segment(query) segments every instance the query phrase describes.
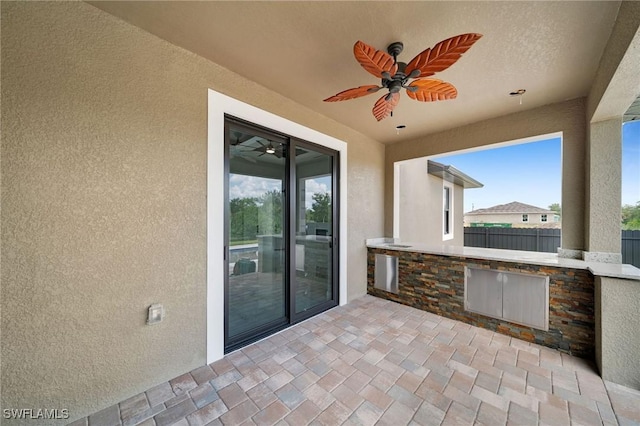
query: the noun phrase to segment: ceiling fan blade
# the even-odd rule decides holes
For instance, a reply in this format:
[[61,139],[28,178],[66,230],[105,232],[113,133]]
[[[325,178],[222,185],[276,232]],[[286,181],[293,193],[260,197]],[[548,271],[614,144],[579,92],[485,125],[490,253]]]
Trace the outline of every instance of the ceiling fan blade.
[[363,68],[378,78],[382,78],[382,73],[387,72],[393,76],[397,70],[397,65],[395,62],[393,57],[387,53],[376,49],[361,41],[357,41],[354,46],[354,56]]
[[348,100],[353,99],[371,94],[377,92],[381,87],[374,85],[366,85],[346,90],[324,100],[326,102],[332,102]]
[[376,102],[372,111],[374,116],[378,122],[380,121],[388,116],[398,104],[400,97],[399,93],[390,93],[383,96]]
[[435,79],[420,79],[412,82],[407,89],[407,95],[411,98],[423,102],[430,102],[442,100],[455,99],[457,96],[457,89],[450,83]]
[[420,74],[416,77],[425,77],[444,70],[452,65],[478,40],[483,36],[481,34],[473,33],[466,33],[442,41],[438,43],[432,48],[428,48],[411,60],[406,67],[405,72],[408,76],[413,70],[419,70]]

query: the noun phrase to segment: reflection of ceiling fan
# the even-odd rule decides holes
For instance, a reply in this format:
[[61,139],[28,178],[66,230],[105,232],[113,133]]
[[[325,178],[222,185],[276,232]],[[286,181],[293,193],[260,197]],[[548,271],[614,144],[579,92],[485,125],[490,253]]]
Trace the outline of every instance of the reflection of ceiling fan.
[[230,153],[232,157],[238,157],[243,159],[252,163],[256,163],[256,160],[253,155],[247,154],[253,150],[243,150],[241,144],[245,142],[251,138],[246,136],[248,135],[243,135],[239,132],[233,132],[233,136],[235,137],[235,141],[231,141],[230,148]]
[[[258,152],[260,153],[257,157],[267,154],[273,155],[278,158],[282,158],[284,149],[282,144],[278,144],[274,146],[273,142],[267,139],[268,144],[264,143],[255,136],[245,135],[239,132],[232,132],[236,140],[231,142],[231,151],[234,156],[238,156],[255,163],[256,161],[255,156],[248,153]],[[249,141],[252,144],[258,143],[259,147],[242,146]]]
[[263,144],[260,140],[255,140],[260,146],[251,150],[253,151],[262,153],[257,157],[267,154],[275,155],[278,159],[283,157],[283,148],[282,144],[278,144],[278,146],[274,146],[272,142],[268,140],[268,145]]
[[446,69],[455,63],[482,35],[473,33],[469,33],[456,36],[437,43],[433,48],[428,48],[419,54],[407,64],[403,62],[397,62],[397,55],[403,51],[403,43],[397,42],[390,44],[387,49],[388,53],[378,50],[360,41],[355,42],[354,53],[356,59],[366,71],[381,79],[382,86],[368,85],[346,90],[324,100],[330,102],[348,100],[368,95],[384,88],[390,91],[375,103],[372,113],[379,122],[391,114],[400,99],[399,93],[402,88],[406,89],[408,96],[413,99],[424,102],[452,99],[457,97],[457,90],[452,84],[438,79],[424,78]]

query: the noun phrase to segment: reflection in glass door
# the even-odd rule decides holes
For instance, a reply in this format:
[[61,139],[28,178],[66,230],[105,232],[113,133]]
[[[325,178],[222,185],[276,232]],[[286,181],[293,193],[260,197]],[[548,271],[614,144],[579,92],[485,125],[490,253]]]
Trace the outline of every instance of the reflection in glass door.
[[228,223],[227,230],[229,275],[226,290],[226,346],[231,347],[282,326],[288,323],[287,307],[286,256],[287,249],[285,208],[286,202],[286,141],[272,135],[267,135],[236,125],[228,125],[228,143]]
[[296,184],[295,257],[296,280],[295,303],[295,313],[299,314],[310,310],[334,299],[333,252],[334,229],[332,196],[334,183],[333,174],[334,169],[333,156],[302,146],[297,148],[295,153],[296,163]]
[[226,178],[225,253],[228,271],[225,283],[225,351],[230,351],[337,305],[337,228],[338,207],[335,202],[338,185],[337,166],[338,158],[336,152],[313,144],[288,137],[228,117],[225,123],[226,139]]

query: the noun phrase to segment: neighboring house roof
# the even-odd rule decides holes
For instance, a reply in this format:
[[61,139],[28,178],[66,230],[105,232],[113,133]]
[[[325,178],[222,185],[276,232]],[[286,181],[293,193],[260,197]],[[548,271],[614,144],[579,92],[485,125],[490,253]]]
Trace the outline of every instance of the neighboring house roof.
[[465,215],[484,215],[507,214],[556,214],[558,213],[548,209],[545,209],[515,201],[507,204],[504,204],[482,209],[475,210],[465,213]]
[[484,186],[483,184],[450,165],[445,165],[434,161],[428,160],[428,173],[441,178],[444,180],[466,188],[479,188]]

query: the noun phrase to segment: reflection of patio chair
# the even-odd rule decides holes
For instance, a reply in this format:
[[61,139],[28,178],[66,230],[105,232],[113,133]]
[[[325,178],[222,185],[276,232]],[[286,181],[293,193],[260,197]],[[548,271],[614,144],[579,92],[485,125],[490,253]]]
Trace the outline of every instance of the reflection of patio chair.
[[234,266],[233,271],[233,275],[241,275],[249,273],[253,273],[256,272],[256,264],[251,260],[247,258],[242,258],[237,261]]

